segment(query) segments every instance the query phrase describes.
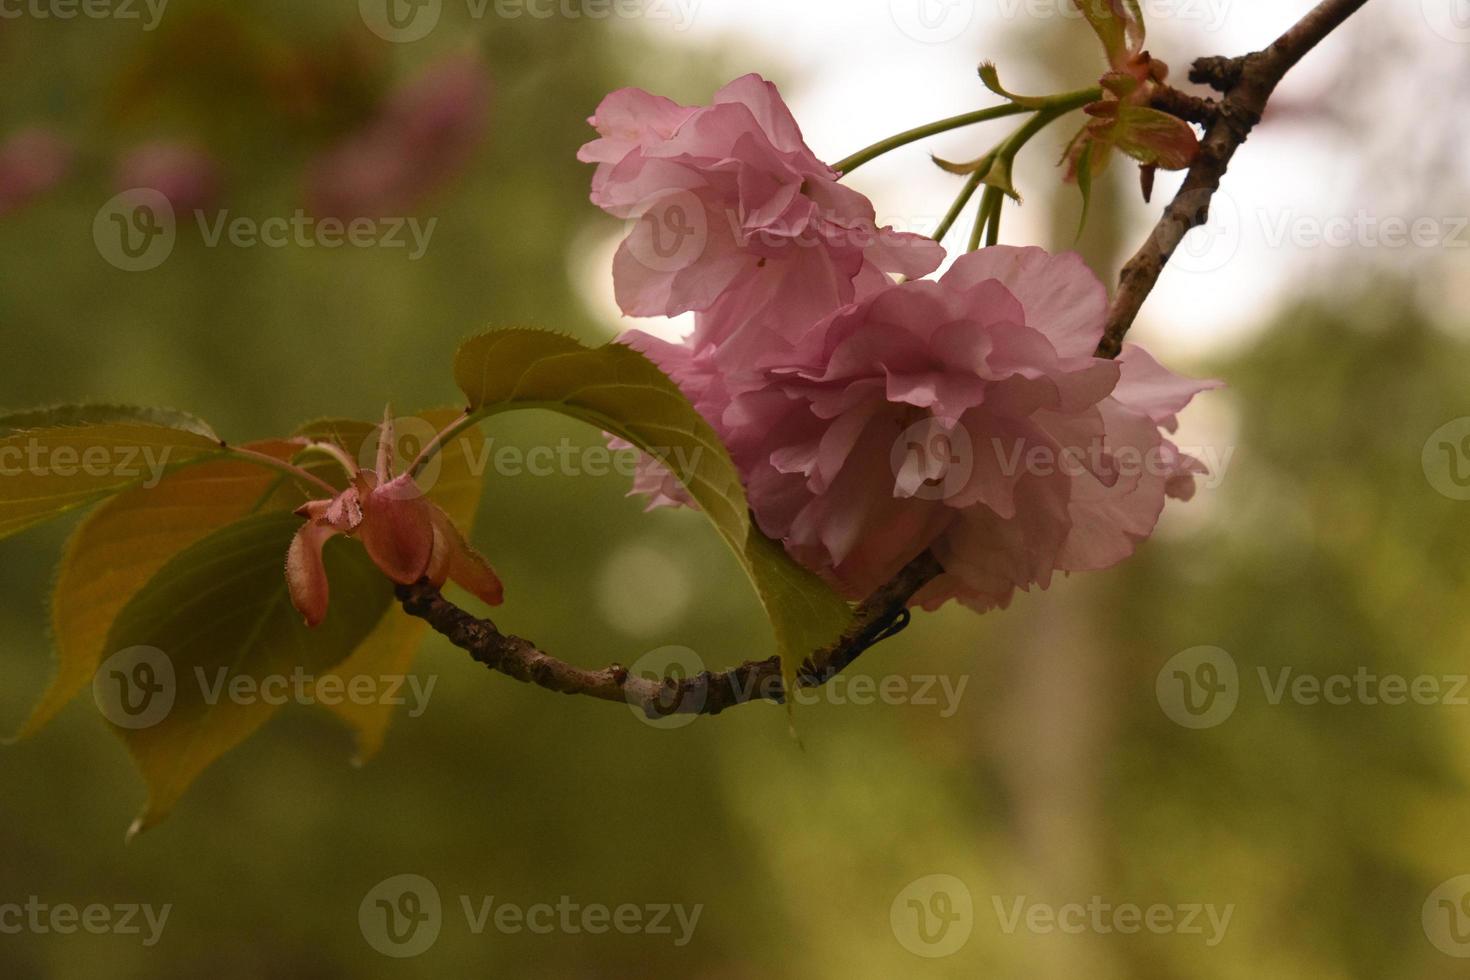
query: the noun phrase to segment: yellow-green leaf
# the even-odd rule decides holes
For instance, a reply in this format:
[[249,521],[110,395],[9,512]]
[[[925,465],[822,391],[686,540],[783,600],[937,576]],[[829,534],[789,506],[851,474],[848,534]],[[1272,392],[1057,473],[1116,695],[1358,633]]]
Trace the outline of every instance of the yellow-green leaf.
[[1167,113],[1147,107],[1124,104],[1120,109],[1118,119],[1112,130],[1114,143],[1118,149],[1142,163],[1157,166],[1166,170],[1180,170],[1191,166],[1199,151],[1198,138],[1188,123]]
[[475,418],[511,409],[544,408],[581,420],[621,437],[653,455],[664,458],[733,551],[753,583],[771,621],[788,689],[803,658],[835,639],[852,620],[851,608],[825,582],[790,559],[781,547],[765,538],[751,523],[746,496],[733,463],[715,431],[665,375],[642,354],[616,342],[592,349],[570,338],[543,331],[503,329],[468,340],[455,357],[455,377]]
[[13,429],[0,440],[0,537],[10,536],[29,527],[136,487],[156,487],[173,468],[224,456],[228,452],[216,438],[194,431],[131,421],[18,429],[0,422],[0,430]]
[[0,436],[7,436],[23,430],[123,423],[150,425],[189,431],[219,442],[218,436],[208,424],[192,414],[168,408],[116,405],[74,404],[32,409],[0,415]]
[[380,573],[357,542],[340,537],[329,542],[324,555],[333,596],[326,620],[313,630],[306,627],[290,602],[282,569],[287,547],[302,521],[290,513],[276,512],[250,517],[211,534],[170,560],[120,612],[105,643],[109,655],[95,681],[99,703],[143,774],[149,790],[148,804],[132,828],[133,834],[159,822],[206,766],[246,738],[279,708],[279,697],[258,685],[270,678],[316,677],[343,662],[373,630],[392,600],[391,583]]
[[1121,68],[1131,56],[1141,51],[1145,40],[1145,27],[1141,9],[1138,0],[1072,0],[1102,43],[1110,64],[1113,68]]
[[[302,497],[291,494],[289,477],[253,463],[226,459],[203,463],[170,473],[155,487],[136,487],[108,500],[86,517],[71,536],[58,571],[52,598],[52,624],[58,662],[56,675],[16,738],[30,737],[91,681],[104,655],[104,643],[111,624],[130,598],[173,556],[217,529],[261,510],[295,506]],[[250,448],[285,460],[299,448],[283,442],[253,443]]]

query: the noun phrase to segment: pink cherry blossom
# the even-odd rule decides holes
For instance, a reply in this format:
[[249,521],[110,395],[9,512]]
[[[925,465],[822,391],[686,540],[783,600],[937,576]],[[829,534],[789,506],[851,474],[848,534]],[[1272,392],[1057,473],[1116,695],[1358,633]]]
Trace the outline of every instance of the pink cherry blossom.
[[503,587],[492,567],[468,542],[446,513],[426,498],[408,473],[394,477],[391,471],[392,428],[385,419],[379,443],[378,461],[374,471],[354,470],[348,487],[329,499],[310,500],[295,512],[307,520],[291,542],[286,561],[286,577],[291,600],[310,628],[319,625],[327,614],[330,587],[323,558],[324,543],[340,533],[359,539],[373,562],[391,581],[408,586],[426,577],[436,588],[451,580],[491,606],[502,603]]
[[636,345],[665,368],[724,437],[744,478],[757,523],[802,562],[823,573],[853,597],[865,596],[925,549],[932,549],[946,571],[915,599],[930,608],[954,597],[980,610],[1008,604],[1015,590],[1049,585],[1054,572],[1105,568],[1125,558],[1152,532],[1167,496],[1188,497],[1201,466],[1163,438],[1160,426],[1172,430],[1178,413],[1197,392],[1216,385],[1175,376],[1134,344],[1115,362],[1093,356],[1106,319],[1107,292],[1077,255],[997,246],[963,256],[940,280],[895,284],[832,313],[813,326],[783,364],[764,358],[760,384],[729,395],[701,368],[702,348],[635,339]]
[[813,155],[775,86],[754,73],[737,79],[718,91],[709,107],[687,107],[637,89],[622,89],[606,97],[590,120],[600,136],[582,147],[578,158],[598,165],[592,181],[592,202],[632,224],[614,259],[614,290],[623,313],[635,316],[673,315],[694,310],[699,348],[712,348],[726,372],[738,376],[753,365],[756,356],[792,348],[810,327],[833,310],[891,284],[893,275],[919,277],[936,269],[944,251],[929,238],[878,227],[873,206],[865,197],[837,182],[840,175]]

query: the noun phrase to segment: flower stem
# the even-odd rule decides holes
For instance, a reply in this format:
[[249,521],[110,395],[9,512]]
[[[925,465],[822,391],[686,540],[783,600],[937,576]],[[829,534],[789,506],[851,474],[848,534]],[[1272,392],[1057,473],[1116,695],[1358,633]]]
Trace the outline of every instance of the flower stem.
[[349,457],[343,448],[335,444],[317,440],[312,440],[305,445],[305,450],[320,452],[330,457],[342,466],[349,480],[355,476],[359,468],[356,462]]
[[[1030,106],[1007,103],[1001,105],[957,115],[899,133],[857,152],[833,165],[833,169],[844,176],[859,166],[895,149],[924,138],[978,123],[1037,110]],[[1101,89],[1095,87],[1048,97],[1042,101],[1040,112],[1044,113],[1055,110],[1065,113],[1101,99]]]
[[937,227],[931,238],[941,243],[973,196],[989,169],[991,160],[984,160],[967,179],[959,194],[953,203],[949,211]]
[[999,188],[988,185],[982,195],[981,202],[968,244],[967,251],[975,251],[981,247],[982,235],[986,227],[992,222],[994,214],[1001,209],[1003,201],[1003,193]]
[[456,435],[480,421],[480,416],[467,412],[450,423],[422,447],[421,451],[405,472],[410,478],[416,477],[423,467]]
[[236,446],[230,446],[225,448],[228,453],[244,460],[281,471],[318,487],[330,496],[334,497],[339,493],[338,489],[310,472],[289,462],[258,451]]

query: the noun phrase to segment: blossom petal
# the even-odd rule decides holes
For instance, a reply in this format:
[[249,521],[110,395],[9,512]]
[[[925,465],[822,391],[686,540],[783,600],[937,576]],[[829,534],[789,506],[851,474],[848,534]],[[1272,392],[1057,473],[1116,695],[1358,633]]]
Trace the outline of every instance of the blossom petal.
[[503,585],[488,561],[471,546],[448,515],[431,504],[430,511],[436,550],[443,548],[434,564],[447,571],[448,578],[487,604],[494,606],[503,603]]
[[302,615],[308,627],[315,627],[323,621],[327,612],[329,597],[329,586],[323,559],[323,547],[326,541],[340,532],[328,523],[308,520],[296,533],[289,548],[286,563],[286,576],[290,597],[294,606]]
[[425,575],[433,549],[433,530],[430,505],[420,497],[399,498],[379,487],[365,499],[364,518],[356,533],[376,565],[391,579],[400,584],[413,584]]
[[1104,332],[1108,304],[1106,288],[1078,254],[1069,252],[1052,255],[1042,249],[1033,247],[1022,248],[996,245],[960,256],[942,280],[948,287],[963,288],[986,279],[997,279],[1019,300],[1026,312],[1026,325],[1045,334],[1062,357],[1091,356]]

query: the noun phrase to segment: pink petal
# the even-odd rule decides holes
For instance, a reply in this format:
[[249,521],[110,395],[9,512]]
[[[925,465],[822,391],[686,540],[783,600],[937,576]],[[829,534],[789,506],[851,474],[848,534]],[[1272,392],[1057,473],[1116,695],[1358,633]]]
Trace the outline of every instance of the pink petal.
[[1045,334],[1062,357],[1090,356],[1095,350],[1104,330],[1108,304],[1106,288],[1080,257],[1071,252],[1052,255],[1036,247],[993,246],[962,255],[942,278],[946,285],[960,289],[987,279],[997,280],[1013,293],[1026,310],[1026,325]]
[[[448,578],[487,604],[494,606],[503,603],[503,585],[491,566],[468,542],[451,519],[440,508],[431,506],[431,518],[436,549],[439,555],[431,564],[440,566],[434,570],[442,574],[447,571]],[[445,579],[441,578],[434,584],[441,585]]]
[[1200,392],[1223,387],[1223,382],[1216,380],[1198,380],[1178,375],[1164,367],[1145,349],[1135,344],[1125,344],[1117,360],[1122,371],[1114,394],[1115,398],[1134,409],[1147,415],[1157,424],[1172,432],[1177,428],[1177,414]]
[[329,586],[323,559],[323,547],[326,541],[340,532],[328,524],[309,521],[296,532],[288,551],[285,572],[290,596],[294,606],[302,615],[308,627],[315,627],[323,621],[327,612],[329,597]]
[[364,518],[356,533],[376,565],[391,579],[400,584],[413,584],[425,575],[432,552],[433,530],[430,505],[420,497],[399,498],[380,487],[367,496],[364,503]]

